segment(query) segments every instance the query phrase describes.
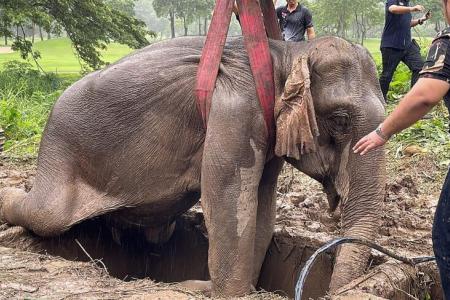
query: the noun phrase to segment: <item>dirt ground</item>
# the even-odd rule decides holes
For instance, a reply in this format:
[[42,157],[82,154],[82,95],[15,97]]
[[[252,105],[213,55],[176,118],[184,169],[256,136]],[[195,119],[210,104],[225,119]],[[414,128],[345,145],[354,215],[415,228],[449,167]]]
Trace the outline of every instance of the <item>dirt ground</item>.
[[[147,279],[127,282],[109,277],[92,263],[70,262],[61,259],[51,260],[45,255],[28,253],[0,247],[0,295],[2,299],[26,296],[52,298],[49,294],[55,293],[47,283],[57,278],[58,296],[75,299],[74,292],[80,284],[80,278],[85,279],[91,284],[82,291],[77,291],[84,297],[92,298],[175,299],[195,299],[204,297],[166,284],[157,284]],[[435,165],[432,159],[424,154],[412,156],[394,157],[394,153],[389,153],[388,174],[385,199],[383,204],[382,221],[377,242],[401,255],[410,257],[432,255],[431,234],[432,221],[440,190],[446,170]],[[319,184],[289,167],[285,167],[279,179],[276,232],[294,236],[305,236],[325,243],[339,234],[339,218],[327,212],[328,204]],[[35,174],[35,161],[10,161],[3,159],[0,163],[0,188],[7,186],[15,186],[28,191],[32,187]],[[435,284],[435,279],[427,277],[420,282],[418,288],[427,291]],[[246,299],[278,299],[278,295],[259,293]],[[374,251],[372,265],[377,265],[389,259]],[[34,279],[37,270],[45,270],[44,275]],[[408,292],[404,292],[410,296],[404,299],[418,299]],[[12,275],[15,279],[14,284],[7,284]],[[25,261],[31,263],[35,270],[27,263],[26,267],[22,265]],[[89,286],[96,286],[95,293]],[[70,274],[60,278],[59,274]],[[417,295],[425,296],[418,291]],[[370,299],[360,297],[354,299]]]

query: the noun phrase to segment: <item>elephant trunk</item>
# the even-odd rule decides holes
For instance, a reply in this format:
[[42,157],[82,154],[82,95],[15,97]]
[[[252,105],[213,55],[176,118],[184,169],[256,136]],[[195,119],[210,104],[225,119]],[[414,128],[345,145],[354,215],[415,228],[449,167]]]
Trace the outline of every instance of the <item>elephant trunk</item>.
[[[377,150],[362,156],[353,153],[350,147],[347,167],[348,181],[347,198],[344,191],[341,204],[342,216],[342,235],[348,237],[355,237],[369,240],[373,240],[376,236],[380,220],[381,205],[385,194],[385,166],[384,149]],[[366,247],[357,245],[349,244],[343,246],[338,250],[330,287],[330,291],[334,292],[339,288],[347,284],[354,279],[362,275],[366,267],[370,253]]]

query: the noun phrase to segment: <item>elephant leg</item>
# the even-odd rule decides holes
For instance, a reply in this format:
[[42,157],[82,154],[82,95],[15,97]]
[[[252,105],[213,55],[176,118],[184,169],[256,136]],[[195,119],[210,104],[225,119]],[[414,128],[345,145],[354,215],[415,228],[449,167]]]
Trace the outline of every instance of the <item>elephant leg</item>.
[[168,223],[157,227],[150,227],[145,229],[144,232],[147,241],[154,244],[160,244],[165,243],[170,240],[175,230],[176,225],[176,221],[173,221]]
[[[201,186],[202,196],[201,200],[209,239],[208,264],[212,285],[212,297],[229,297],[240,296],[250,293],[252,286],[255,246],[256,221],[258,201],[258,189],[265,163],[266,143],[266,135],[262,113],[259,118],[251,109],[248,99],[216,98],[213,103],[208,123],[208,128],[205,139],[202,166]],[[220,90],[216,90],[216,94],[221,94]]]
[[61,174],[57,176],[50,174],[46,174],[45,183],[38,178],[31,192],[27,193],[19,189],[13,188],[5,188],[0,191],[0,220],[15,225],[22,226],[41,236],[54,236],[60,234],[68,229],[75,224],[80,222],[85,219],[93,217],[122,206],[122,202],[118,199],[110,197],[79,179],[74,179],[70,181]]
[[265,258],[266,253],[273,235],[276,213],[276,198],[277,182],[278,176],[282,168],[284,161],[280,158],[275,158],[266,164],[261,181],[259,186],[258,195],[257,222],[256,231],[255,246],[253,284],[256,287],[258,281],[261,268]]

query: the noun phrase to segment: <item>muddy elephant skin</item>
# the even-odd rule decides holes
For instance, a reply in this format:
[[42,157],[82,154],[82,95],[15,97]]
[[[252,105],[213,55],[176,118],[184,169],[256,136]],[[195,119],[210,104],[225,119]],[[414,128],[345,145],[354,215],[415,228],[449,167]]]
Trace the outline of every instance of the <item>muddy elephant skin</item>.
[[[384,111],[374,63],[365,49],[337,38],[322,38],[306,43],[269,41],[274,68],[276,93],[275,113],[276,141],[269,143],[267,129],[256,93],[242,39],[236,38],[227,41],[220,67],[206,131],[203,127],[194,96],[195,79],[204,38],[188,37],[157,43],[134,53],[105,69],[88,75],[67,89],[56,103],[50,116],[41,142],[36,180],[33,189],[28,193],[15,189],[3,189],[0,193],[0,219],[11,224],[23,226],[42,236],[58,235],[83,220],[101,215],[108,219],[116,234],[121,228],[135,226],[143,231],[151,242],[166,241],[172,232],[174,218],[190,208],[201,198],[210,242],[208,260],[213,296],[236,296],[248,293],[256,283],[272,235],[275,219],[276,181],[285,160],[300,170],[322,183],[328,195],[331,210],[342,209],[342,235],[373,239],[377,229],[381,202],[384,194],[384,150],[374,151],[362,158],[350,151],[354,143],[377,126],[383,119]],[[368,251],[357,246],[343,246],[338,252],[330,289],[334,290],[360,275],[367,263]]]

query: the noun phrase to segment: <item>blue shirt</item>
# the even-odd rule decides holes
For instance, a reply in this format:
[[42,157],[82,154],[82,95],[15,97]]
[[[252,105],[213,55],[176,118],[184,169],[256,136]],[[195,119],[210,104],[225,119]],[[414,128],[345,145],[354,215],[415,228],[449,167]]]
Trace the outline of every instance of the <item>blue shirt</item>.
[[284,41],[294,41],[296,42],[305,40],[305,32],[307,28],[313,27],[312,16],[310,12],[307,8],[302,5],[298,4],[295,10],[291,12],[288,11],[287,5],[276,9],[276,12],[283,37]]
[[409,6],[409,0],[387,0],[385,9],[386,13],[385,18],[385,25],[384,30],[382,36],[381,44],[381,48],[394,48],[402,50],[408,48],[412,41],[411,34],[411,25],[412,17],[411,13],[401,14],[394,14],[388,11],[391,5],[405,6]]

